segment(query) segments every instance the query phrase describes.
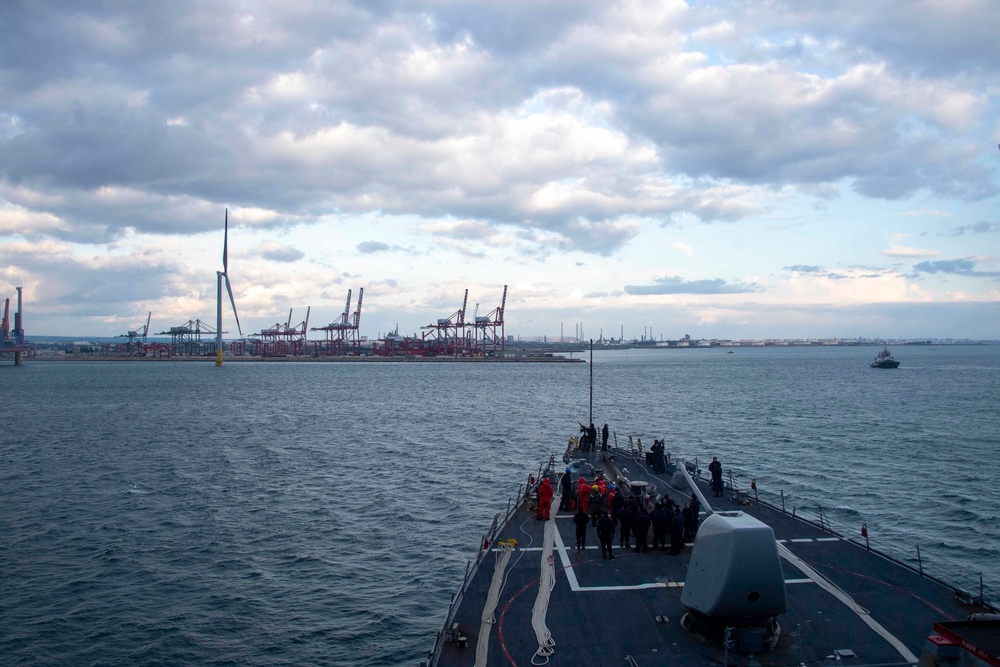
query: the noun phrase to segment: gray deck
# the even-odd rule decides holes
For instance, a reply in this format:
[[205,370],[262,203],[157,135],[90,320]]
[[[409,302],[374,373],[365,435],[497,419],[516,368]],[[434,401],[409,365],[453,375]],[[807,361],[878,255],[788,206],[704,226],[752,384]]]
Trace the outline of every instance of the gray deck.
[[[572,514],[552,512],[557,530],[554,554],[556,577],[545,619],[556,645],[548,665],[627,665],[630,657],[636,665],[725,665],[726,653],[720,643],[701,639],[681,627],[680,620],[687,610],[680,601],[691,545],[679,556],[652,550],[641,554],[618,548],[617,534],[614,543],[615,560],[602,560],[595,532],[589,530],[586,551],[576,552]],[[844,592],[918,657],[935,622],[961,620],[985,608],[960,602],[952,589],[905,566],[772,507],[752,502],[741,505],[732,497],[714,498],[703,480],[698,484],[715,510],[741,510],[771,526],[779,543]],[[837,599],[783,558],[789,611],[777,618],[781,628],[777,648],[753,657],[764,665],[819,664],[839,650],[844,665],[905,664],[904,656],[863,621],[864,612]],[[518,545],[510,557],[507,576],[489,633],[488,665],[530,665],[538,645],[531,622],[539,582],[545,521],[539,521],[524,505],[513,513],[494,541],[516,538]],[[440,641],[436,664],[447,667],[474,665],[483,609],[494,572],[497,550],[492,548],[482,559],[448,625],[456,623],[468,640],[466,648],[453,641]],[[682,505],[690,496],[668,486],[669,476],[655,477],[642,465],[615,450],[614,463],[628,468],[630,479],[654,482],[659,493],[667,493]],[[729,654],[729,664],[748,664],[749,656]]]

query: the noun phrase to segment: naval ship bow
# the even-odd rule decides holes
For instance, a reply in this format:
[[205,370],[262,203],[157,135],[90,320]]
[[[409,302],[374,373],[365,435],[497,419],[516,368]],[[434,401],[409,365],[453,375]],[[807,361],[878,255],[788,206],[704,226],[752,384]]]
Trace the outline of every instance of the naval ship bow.
[[[726,485],[721,497],[712,495],[696,461],[655,463],[638,450],[612,447],[606,451],[568,452],[562,464],[553,457],[530,476],[507,511],[496,516],[451,603],[446,619],[424,664],[435,667],[532,665],[721,666],[789,665],[1000,665],[1000,616],[981,596],[971,595],[851,538],[758,499],[753,491]],[[624,549],[616,529],[611,559],[602,558],[595,531],[589,525],[585,549],[577,551],[572,511],[560,511],[560,478],[568,473],[576,490],[581,475],[588,484],[601,478],[616,485],[616,491],[650,506],[667,498],[679,506],[697,498],[701,510],[697,532],[677,556],[662,548],[636,553],[634,537]],[[548,520],[538,518],[537,484],[546,477],[556,491]]]

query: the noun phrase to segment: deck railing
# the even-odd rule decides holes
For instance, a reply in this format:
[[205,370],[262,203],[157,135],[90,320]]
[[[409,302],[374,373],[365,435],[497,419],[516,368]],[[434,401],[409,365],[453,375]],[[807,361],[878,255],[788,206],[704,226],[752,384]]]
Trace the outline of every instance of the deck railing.
[[933,546],[909,545],[902,544],[896,536],[872,535],[866,522],[854,525],[831,516],[832,510],[810,500],[807,508],[796,507],[781,489],[772,491],[753,479],[746,484],[737,479],[729,468],[727,483],[727,492],[738,500],[761,503],[815,525],[827,532],[860,545],[953,589],[958,597],[970,602],[978,602],[996,609],[996,592],[984,583],[983,572],[956,562],[946,556],[936,553]]

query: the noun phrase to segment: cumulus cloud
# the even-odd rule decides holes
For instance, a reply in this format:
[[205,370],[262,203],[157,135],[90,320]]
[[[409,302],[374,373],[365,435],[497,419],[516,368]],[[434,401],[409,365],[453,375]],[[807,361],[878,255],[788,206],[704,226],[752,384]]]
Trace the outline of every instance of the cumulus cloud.
[[[195,2],[66,5],[45,2],[0,4],[0,241],[69,244],[68,267],[81,257],[137,255],[119,265],[121,281],[145,286],[149,246],[188,240],[174,256],[156,255],[168,286],[153,293],[200,295],[205,289],[185,266],[204,266],[200,241],[219,233],[226,207],[233,227],[256,235],[254,258],[272,263],[252,297],[264,309],[263,283],[298,286],[291,268],[306,256],[371,283],[393,279],[380,254],[403,249],[408,257],[449,257],[475,275],[486,261],[544,274],[552,261],[570,267],[670,246],[686,264],[707,260],[723,229],[732,239],[764,233],[761,222],[795,219],[811,232],[822,216],[841,215],[845,229],[871,222],[880,239],[901,231],[942,241],[939,251],[892,243],[880,257],[913,261],[974,253],[961,239],[998,232],[997,222],[946,223],[947,216],[976,221],[998,195],[994,145],[982,142],[996,127],[995,63],[1000,61],[1000,5],[990,0],[955,3],[851,0],[808,8],[793,0],[753,3],[663,1],[447,2],[419,8],[396,2],[206,4]],[[713,281],[662,280],[632,287],[640,293],[738,293],[758,289],[739,276],[776,274],[779,268],[828,280],[839,274],[796,264],[795,240],[783,235],[766,267],[701,268]],[[406,240],[376,241],[362,229],[373,219],[405,228]],[[29,252],[18,265],[19,275],[39,275],[47,265]],[[864,204],[911,200],[899,213],[870,213]],[[682,242],[656,235],[680,220],[686,225]],[[872,263],[865,258],[830,258],[831,267]],[[420,296],[398,304],[417,309]]]
[[305,253],[295,248],[273,241],[268,241],[260,244],[255,252],[263,258],[272,261],[281,262],[294,262],[305,257]]
[[359,253],[366,254],[371,254],[389,251],[391,247],[386,243],[375,241],[365,241],[357,245],[356,248]]
[[1000,271],[982,271],[976,270],[977,263],[969,259],[961,258],[960,259],[948,260],[926,261],[914,265],[914,269],[919,272],[926,273],[934,273],[951,274],[967,276],[990,277],[996,277],[1000,276]]
[[984,220],[980,220],[970,225],[965,225],[952,228],[949,232],[951,236],[961,236],[965,234],[987,234],[1000,232],[1000,223],[992,223]]

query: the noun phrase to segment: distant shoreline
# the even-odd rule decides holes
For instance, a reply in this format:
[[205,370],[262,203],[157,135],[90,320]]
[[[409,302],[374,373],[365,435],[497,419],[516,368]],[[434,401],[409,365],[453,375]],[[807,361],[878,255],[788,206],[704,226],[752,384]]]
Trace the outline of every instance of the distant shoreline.
[[[368,356],[330,356],[314,357],[310,356],[266,357],[245,356],[241,357],[224,357],[223,363],[301,363],[305,362],[326,363],[381,363],[385,362],[396,363],[582,363],[585,359],[565,357],[558,355],[541,356],[481,357],[461,357],[385,356],[372,355]],[[153,357],[107,356],[75,354],[71,355],[48,355],[26,358],[26,361],[61,362],[189,362],[214,363],[215,356],[180,356],[157,358]]]

